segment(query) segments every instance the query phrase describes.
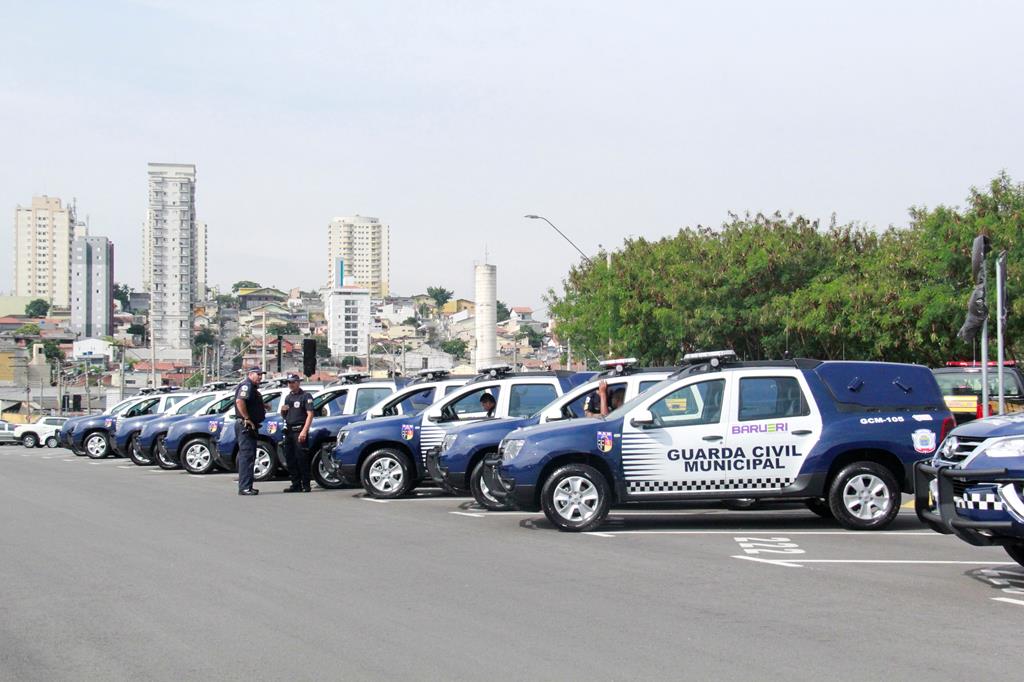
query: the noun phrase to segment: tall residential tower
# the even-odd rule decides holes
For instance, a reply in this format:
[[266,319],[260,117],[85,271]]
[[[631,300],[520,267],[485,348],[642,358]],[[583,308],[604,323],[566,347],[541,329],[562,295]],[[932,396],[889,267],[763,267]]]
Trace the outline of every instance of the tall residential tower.
[[149,208],[143,236],[143,286],[151,294],[150,317],[158,359],[187,362],[192,360],[192,306],[198,293],[197,260],[197,231],[195,215],[195,197],[196,167],[192,164],[149,163],[148,168]]
[[[328,229],[328,288],[338,288],[345,281],[351,281],[358,287],[367,288],[374,299],[382,299],[389,294],[390,264],[390,229],[388,225],[383,225],[378,218],[357,216],[350,217],[336,217],[330,223]],[[344,271],[340,273],[339,260]]]
[[77,221],[74,203],[65,208],[58,197],[34,196],[29,207],[17,206],[15,212],[14,237],[14,295],[44,299],[55,306],[68,307],[71,299],[71,258],[72,242],[75,237],[87,234],[86,225]]
[[71,330],[87,338],[113,335],[114,246],[106,237],[97,236],[75,238],[72,249],[71,308]]

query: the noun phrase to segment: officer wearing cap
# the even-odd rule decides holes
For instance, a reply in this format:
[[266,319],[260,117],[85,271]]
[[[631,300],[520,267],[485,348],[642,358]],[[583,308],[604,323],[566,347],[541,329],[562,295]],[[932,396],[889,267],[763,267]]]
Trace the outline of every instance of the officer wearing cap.
[[260,366],[248,369],[246,378],[237,387],[235,393],[235,401],[236,417],[235,428],[238,447],[237,465],[238,471],[238,494],[245,496],[257,495],[259,491],[253,488],[257,432],[265,417],[265,408],[262,397],[257,388],[264,373]]
[[300,377],[296,374],[288,374],[287,380],[290,391],[283,399],[281,405],[281,415],[285,422],[284,445],[286,463],[291,479],[291,486],[282,491],[286,493],[310,492],[310,457],[306,446],[309,431],[314,415],[312,395],[301,388]]

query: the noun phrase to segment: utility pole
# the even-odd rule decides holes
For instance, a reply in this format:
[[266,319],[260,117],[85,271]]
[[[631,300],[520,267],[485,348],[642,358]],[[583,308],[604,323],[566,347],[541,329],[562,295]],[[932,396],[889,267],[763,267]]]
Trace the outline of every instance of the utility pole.
[[572,358],[571,339],[567,339],[567,369],[572,372]]
[[125,358],[126,348],[122,344],[121,349],[121,356],[119,376],[119,402],[124,400],[125,366]]
[[207,356],[209,348],[208,345],[204,345],[203,348],[202,382],[204,386],[207,382]]
[[58,416],[63,416],[63,397],[62,374],[62,363],[59,357],[56,358],[57,374],[57,406],[58,404],[57,412]]
[[156,340],[155,327],[153,321],[152,309],[148,312],[149,322],[150,341],[151,351],[151,387],[155,388],[157,387],[156,370]]
[[1004,297],[1005,293],[1004,283],[1006,263],[1006,251],[1001,251],[995,262],[996,274],[997,322],[997,361],[998,413],[1003,416],[1006,412],[1004,376],[1005,353],[1004,336],[1004,322],[1006,313]]
[[90,381],[90,375],[88,363],[83,362],[85,381],[86,408],[85,411],[86,415],[91,414],[91,404]]
[[267,331],[266,312],[265,309],[262,313],[262,343],[261,366],[264,372],[266,371],[267,355]]

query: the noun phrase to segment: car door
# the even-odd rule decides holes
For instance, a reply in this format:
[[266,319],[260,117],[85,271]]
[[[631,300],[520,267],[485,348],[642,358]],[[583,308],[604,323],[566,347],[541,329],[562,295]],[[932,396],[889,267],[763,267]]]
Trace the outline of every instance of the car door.
[[738,483],[748,478],[761,482],[761,487],[767,489],[779,489],[794,483],[808,454],[817,443],[822,433],[822,421],[816,405],[809,399],[810,391],[800,370],[772,369],[745,372],[737,378],[737,389],[733,393],[729,411],[733,418],[730,428],[731,444],[742,449],[753,467],[748,477],[741,477]]
[[[622,430],[621,461],[627,496],[639,498],[676,496],[722,489],[730,483],[730,469],[734,464],[728,430],[729,422],[726,407],[731,389],[731,376],[722,373],[698,378],[689,378],[670,385],[641,400],[625,414]],[[605,440],[609,452],[613,447],[610,433]]]
[[557,382],[549,380],[545,381],[517,381],[511,384],[506,391],[503,391],[496,409],[496,416],[503,417],[525,418],[531,416],[557,398],[560,393],[560,386]]
[[[440,421],[431,421],[425,412],[420,419],[420,447],[422,463],[425,467],[427,452],[434,447],[441,445],[448,427],[480,420],[487,418],[487,413],[481,408],[480,399],[487,392],[497,401],[496,413],[503,397],[503,391],[499,382],[475,383],[471,389],[456,393],[444,400],[440,407],[444,419]],[[411,439],[411,432],[406,432],[403,424],[403,438],[409,433]]]

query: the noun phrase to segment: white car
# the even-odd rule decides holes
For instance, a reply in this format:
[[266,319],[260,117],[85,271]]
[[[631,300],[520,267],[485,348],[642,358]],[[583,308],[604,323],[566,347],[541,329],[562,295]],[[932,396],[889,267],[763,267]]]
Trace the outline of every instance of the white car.
[[48,447],[56,447],[58,443],[57,434],[63,424],[67,421],[67,417],[60,417],[44,416],[34,423],[17,426],[14,431],[14,437],[24,446],[28,448],[40,447],[44,445]]

